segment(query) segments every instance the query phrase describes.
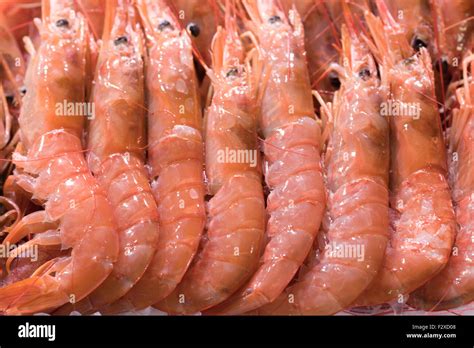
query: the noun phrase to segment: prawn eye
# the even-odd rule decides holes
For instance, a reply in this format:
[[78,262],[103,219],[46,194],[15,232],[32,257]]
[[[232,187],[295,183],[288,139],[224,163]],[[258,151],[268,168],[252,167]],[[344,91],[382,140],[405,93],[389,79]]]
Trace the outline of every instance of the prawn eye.
[[117,37],[114,41],[114,45],[117,46],[121,44],[124,44],[128,42],[128,40],[126,36],[119,36],[121,37]]
[[171,23],[167,20],[163,20],[158,26],[158,29],[161,31],[165,30],[164,29],[168,28],[172,29]]
[[369,79],[371,75],[370,70],[368,68],[364,68],[358,72],[360,73],[358,74],[361,79],[365,81]]
[[55,24],[56,24],[57,27],[68,27],[69,25],[69,21],[65,19],[60,19],[58,20],[57,20]]
[[5,97],[8,104],[12,104],[14,100],[14,96],[12,95],[6,95]]
[[412,42],[412,47],[417,51],[418,51],[423,47],[427,48],[427,43],[419,37],[415,36]]
[[226,76],[227,77],[236,76],[238,73],[238,69],[236,67],[232,67],[234,68],[231,68],[227,71]]
[[332,72],[330,72],[328,76],[329,80],[330,83],[332,87],[336,89],[336,90],[340,88],[341,84],[341,83],[337,74],[338,73]]
[[197,37],[200,35],[200,29],[197,23],[192,22],[188,24],[187,29],[190,33],[192,36]]
[[279,22],[281,22],[281,18],[277,15],[273,15],[275,16],[270,17],[268,20],[269,23],[272,24]]

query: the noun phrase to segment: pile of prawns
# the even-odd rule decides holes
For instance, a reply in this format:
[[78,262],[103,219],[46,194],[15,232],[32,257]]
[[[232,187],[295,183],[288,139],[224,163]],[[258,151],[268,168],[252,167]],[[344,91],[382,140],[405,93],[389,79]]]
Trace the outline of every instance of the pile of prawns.
[[[0,235],[2,246],[18,246],[0,260],[0,313],[11,315],[46,313],[65,316],[72,312],[114,314],[140,310],[151,306],[169,314],[240,315],[331,315],[348,309],[355,313],[389,305],[432,311],[456,308],[474,301],[474,60],[472,35],[474,7],[471,1],[335,0],[210,0],[205,6],[201,1],[135,0],[26,0],[1,2],[0,23],[0,142],[2,183]],[[58,115],[57,104],[93,105],[93,115]],[[386,115],[380,109],[392,105],[416,105],[420,115]],[[255,161],[223,160],[222,153],[255,154]],[[35,260],[21,257],[29,249],[38,251]],[[362,255],[351,254],[349,250],[363,250]]]

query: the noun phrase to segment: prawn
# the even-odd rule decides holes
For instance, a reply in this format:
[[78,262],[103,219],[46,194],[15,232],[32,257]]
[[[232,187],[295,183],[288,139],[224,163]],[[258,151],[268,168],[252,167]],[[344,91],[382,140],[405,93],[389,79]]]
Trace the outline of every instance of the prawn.
[[382,20],[367,12],[366,20],[375,43],[373,48],[390,90],[390,104],[386,105],[384,114],[390,117],[391,161],[390,187],[391,191],[391,234],[383,265],[370,287],[355,301],[355,305],[375,305],[395,300],[399,303],[405,303],[409,293],[421,286],[438,273],[447,264],[453,243],[455,228],[455,218],[447,178],[447,164],[442,130],[435,97],[433,72],[430,56],[426,48],[421,47],[418,53],[411,47],[403,31],[380,0],[377,4]]
[[[208,72],[213,83],[214,94],[205,118],[206,173],[208,181],[208,191],[212,197],[208,203],[208,217],[207,232],[202,243],[201,250],[181,282],[172,294],[156,305],[158,309],[171,313],[181,313],[190,314],[205,310],[225,300],[241,287],[252,275],[257,268],[264,236],[266,217],[258,148],[257,125],[257,102],[260,65],[257,56],[247,56],[247,64],[244,48],[237,32],[236,20],[230,15],[230,3],[226,1],[226,28],[219,27],[212,43],[213,70]],[[246,154],[246,156],[232,159],[232,154],[236,155]]]
[[454,247],[449,261],[445,268],[436,276],[423,286],[410,295],[409,302],[411,306],[428,310],[439,310],[457,307],[470,302],[474,300],[474,250],[473,246],[474,216],[474,176],[472,172],[474,167],[474,84],[472,80],[468,81],[468,68],[470,64],[471,77],[474,70],[474,55],[470,54],[463,61],[464,85],[456,90],[456,95],[459,105],[457,109],[453,110],[452,124],[449,134],[449,145],[450,175],[453,199],[455,204],[457,222],[459,226]]
[[81,139],[85,118],[77,113],[64,118],[58,111],[58,106],[64,102],[81,103],[85,101],[88,33],[83,16],[75,11],[73,0],[42,0],[43,20],[40,26],[41,44],[27,70],[26,81],[27,90],[19,119],[22,141],[26,154],[14,153],[13,160],[17,166],[16,181],[23,189],[31,193],[36,200],[43,203],[45,209],[25,216],[21,221],[28,221],[8,233],[10,243],[16,243],[28,235],[28,231],[32,231],[34,237],[20,248],[55,245],[71,252],[64,256],[58,256],[44,263],[35,270],[30,277],[10,284],[0,288],[0,311],[7,314],[30,314],[56,308],[70,301],[80,301],[104,281],[112,271],[118,252],[118,237],[113,218],[113,212],[104,192],[90,172],[83,154]]
[[325,194],[320,157],[321,135],[320,125],[315,119],[310,82],[305,56],[303,26],[295,7],[290,12],[289,19],[273,0],[244,1],[259,39],[264,68],[262,81],[265,85],[261,103],[261,114],[259,120],[259,129],[264,138],[265,180],[270,192],[267,201],[267,214],[270,216],[265,230],[268,238],[258,269],[248,283],[227,301],[217,308],[212,309],[208,314],[238,314],[247,312],[274,300],[280,295],[299,269],[309,252],[320,226],[325,206]]
[[337,313],[350,305],[371,282],[382,264],[388,237],[389,218],[388,213],[389,145],[389,129],[387,120],[380,115],[380,108],[386,97],[386,86],[382,84],[377,75],[377,67],[368,47],[358,35],[351,20],[347,15],[348,7],[344,6],[348,26],[342,26],[341,87],[335,94],[332,104],[324,105],[322,98],[318,94],[326,120],[325,131],[329,138],[324,158],[326,183],[328,194],[327,212],[328,218],[324,239],[319,246],[323,252],[313,262],[302,276],[272,303],[257,310],[259,314],[326,315]]
[[109,0],[107,4],[103,38],[98,60],[92,99],[96,109],[89,124],[88,141],[89,152],[88,156],[89,166],[97,178],[100,185],[106,189],[108,199],[113,207],[119,235],[119,256],[109,277],[93,292],[85,299],[78,303],[68,305],[60,310],[61,314],[72,308],[83,313],[98,309],[117,300],[127,293],[141,277],[150,263],[155,252],[159,230],[158,209],[154,199],[144,165],[146,133],[144,98],[143,36],[136,17],[135,9],[128,0]]
[[203,165],[202,119],[197,79],[194,67],[191,42],[165,1],[139,0],[137,6],[146,35],[148,54],[145,62],[146,70],[146,84],[148,104],[148,164],[152,181],[151,187],[160,214],[160,236],[155,254],[146,272],[137,284],[121,299],[104,310],[109,313],[137,309],[142,309],[159,301],[171,293],[180,282],[197,251],[205,223],[204,189]]

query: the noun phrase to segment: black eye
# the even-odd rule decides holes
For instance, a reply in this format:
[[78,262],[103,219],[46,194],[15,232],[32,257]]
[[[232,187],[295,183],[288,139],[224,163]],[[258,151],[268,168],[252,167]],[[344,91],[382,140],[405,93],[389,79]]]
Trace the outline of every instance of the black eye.
[[25,86],[23,86],[19,88],[19,91],[22,96],[26,94],[27,90]]
[[162,31],[167,28],[173,29],[172,28],[171,24],[168,20],[164,20],[159,24],[158,28],[161,32]]
[[273,24],[277,22],[281,22],[281,18],[277,15],[275,15],[271,17],[268,19],[268,21],[271,25],[272,24]]
[[14,96],[12,95],[6,95],[5,97],[8,104],[12,104],[14,101]]
[[126,44],[128,41],[127,37],[125,36],[121,36],[117,38],[114,41],[114,45]]
[[56,24],[57,27],[68,27],[69,25],[69,24],[68,20],[64,19],[61,19],[57,20],[55,24]]
[[371,74],[369,69],[368,68],[364,68],[358,72],[360,73],[358,74],[361,79],[365,81],[369,79],[367,78],[370,78]]
[[418,51],[423,47],[427,48],[427,43],[419,37],[415,36],[413,40],[412,41],[412,47],[417,51]]
[[192,22],[188,24],[187,29],[190,33],[192,36],[197,37],[200,35],[200,30],[199,26],[195,23]]
[[227,73],[226,72],[226,77],[235,76],[238,74],[238,69],[236,67],[232,67],[234,68],[229,69]]
[[329,73],[328,78],[330,83],[332,87],[336,89],[336,90],[340,88],[341,84],[341,83],[338,76],[336,72],[333,71]]

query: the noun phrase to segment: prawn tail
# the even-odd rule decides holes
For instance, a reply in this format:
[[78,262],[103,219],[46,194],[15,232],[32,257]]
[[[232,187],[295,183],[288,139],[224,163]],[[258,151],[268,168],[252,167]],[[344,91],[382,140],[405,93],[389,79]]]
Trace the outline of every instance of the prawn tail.
[[419,298],[414,299],[409,301],[410,306],[427,311],[440,311],[453,309],[461,306],[474,300],[474,296],[472,292],[469,296],[461,296],[445,301],[441,301],[437,300],[433,301],[429,301]]
[[38,312],[44,312],[46,308],[55,308],[69,301],[69,296],[62,290],[60,285],[54,277],[48,275],[44,276],[34,276],[12,284],[0,289],[0,313],[4,313],[9,315],[22,314],[30,314]]
[[[117,228],[125,235],[120,239],[121,249],[134,249],[133,256],[119,257],[115,265],[112,274],[94,295],[104,303],[110,303],[111,294],[123,296],[141,278],[153,256],[159,233],[158,212],[142,161],[134,156],[113,155],[103,164],[102,171],[99,181],[103,187],[107,187],[109,200],[114,208],[121,213],[116,216]],[[121,195],[115,191],[119,186],[123,193]],[[124,207],[125,201],[128,208]]]
[[145,171],[142,162],[135,156],[116,155],[110,157],[103,163],[101,171],[98,176],[101,187],[107,188],[109,201],[118,213],[115,218],[120,237],[120,250],[134,250],[120,255],[114,264],[114,269],[104,282],[92,293],[88,297],[77,303],[66,306],[55,314],[66,314],[74,310],[84,313],[90,313],[103,307],[117,300],[123,296],[140,280],[153,257],[159,233],[158,214]]
[[246,314],[257,312],[256,308],[260,308],[265,305],[274,307],[276,303],[280,303],[279,298],[272,302],[266,295],[266,294],[258,289],[240,297],[232,296],[229,300],[224,302],[221,304],[211,308],[204,312],[204,315],[233,315]]

